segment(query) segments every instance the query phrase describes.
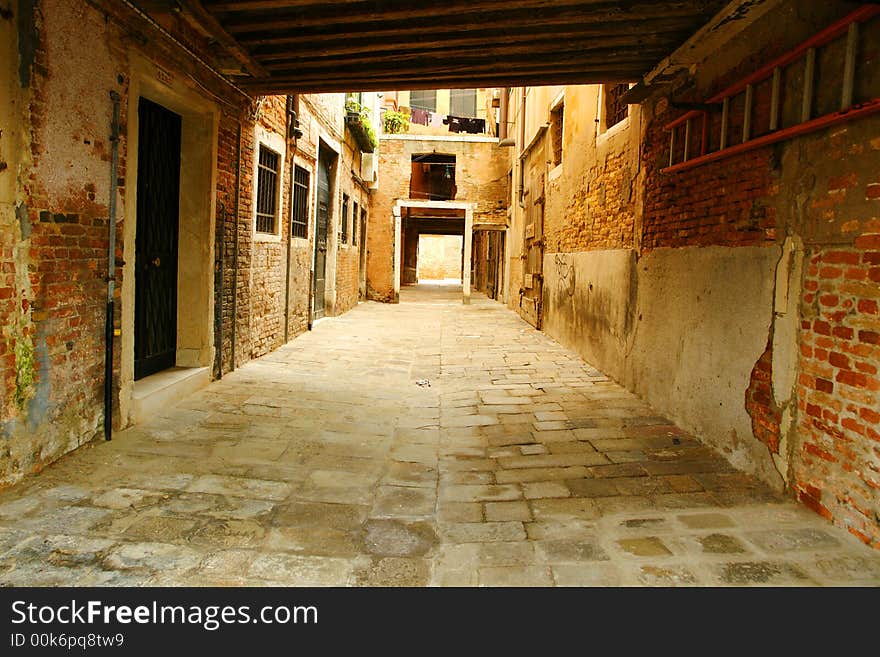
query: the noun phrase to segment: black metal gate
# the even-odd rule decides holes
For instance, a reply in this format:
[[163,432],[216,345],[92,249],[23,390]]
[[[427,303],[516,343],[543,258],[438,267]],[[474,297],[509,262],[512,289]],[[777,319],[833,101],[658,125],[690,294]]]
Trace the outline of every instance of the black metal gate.
[[174,366],[176,357],[179,200],[181,152],[181,116],[149,100],[141,98],[139,104],[137,207],[137,221],[135,247],[135,380]]
[[325,315],[326,264],[327,256],[331,195],[331,175],[330,170],[331,162],[326,152],[322,151],[319,158],[317,188],[317,205],[315,239],[315,266],[313,298],[313,318],[318,319]]

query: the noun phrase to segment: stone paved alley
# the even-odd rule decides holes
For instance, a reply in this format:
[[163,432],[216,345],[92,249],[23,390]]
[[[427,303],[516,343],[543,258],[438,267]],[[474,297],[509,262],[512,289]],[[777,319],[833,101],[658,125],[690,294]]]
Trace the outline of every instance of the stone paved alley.
[[880,583],[880,555],[806,509],[773,494],[652,411],[649,407],[500,305],[478,295],[471,306],[461,306],[458,288],[420,288],[403,290],[401,305],[365,303],[346,315],[318,322],[314,331],[224,377],[148,423],[116,434],[112,444],[96,441],[0,495],[0,583],[7,585],[752,585],[875,585]]

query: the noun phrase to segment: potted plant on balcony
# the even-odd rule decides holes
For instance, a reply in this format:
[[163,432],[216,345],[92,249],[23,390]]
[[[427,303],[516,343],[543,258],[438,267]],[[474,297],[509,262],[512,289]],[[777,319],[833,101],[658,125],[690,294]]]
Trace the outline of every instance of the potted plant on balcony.
[[371,153],[375,151],[378,142],[372,126],[370,110],[362,105],[354,99],[348,99],[345,106],[346,112],[346,125],[350,130],[362,152]]
[[410,120],[411,116],[408,112],[388,110],[384,113],[383,120],[383,124],[384,132],[388,134],[397,134],[408,133],[410,126]]

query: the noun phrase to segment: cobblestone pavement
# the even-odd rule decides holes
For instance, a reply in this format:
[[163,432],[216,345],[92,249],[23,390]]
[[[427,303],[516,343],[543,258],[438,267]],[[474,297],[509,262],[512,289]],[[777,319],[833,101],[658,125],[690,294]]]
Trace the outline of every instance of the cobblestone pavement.
[[0,495],[0,583],[8,585],[759,585],[875,585],[880,583],[880,555],[805,509],[779,497],[727,463],[582,360],[495,303],[477,295],[472,306],[462,306],[454,288],[404,289],[400,305],[363,304],[342,317],[329,319],[272,354],[244,366],[143,425],[118,433],[112,443],[94,442]]

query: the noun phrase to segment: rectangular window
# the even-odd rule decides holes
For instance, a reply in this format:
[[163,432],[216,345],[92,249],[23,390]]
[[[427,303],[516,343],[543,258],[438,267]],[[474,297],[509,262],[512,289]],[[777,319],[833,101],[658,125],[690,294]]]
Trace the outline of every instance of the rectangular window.
[[417,109],[426,110],[432,112],[436,112],[436,90],[414,90],[410,92],[410,107],[413,109]]
[[563,131],[564,109],[564,104],[561,103],[551,111],[551,115],[550,128],[553,153],[553,167],[557,166],[562,163],[563,153]]
[[308,203],[309,183],[310,175],[308,170],[299,166],[294,166],[293,197],[291,219],[291,233],[293,237],[302,238],[306,239],[308,236]]
[[256,228],[257,232],[273,234],[276,232],[278,197],[278,182],[280,155],[261,144],[259,148],[259,155],[257,177],[256,220]]
[[353,205],[352,220],[352,225],[351,240],[352,246],[357,244],[358,212],[358,203],[354,201]]
[[477,117],[477,93],[476,89],[452,89],[450,92],[450,114],[453,116],[473,118]]
[[615,125],[623,121],[628,115],[628,105],[621,101],[622,96],[629,90],[629,84],[623,83],[624,84],[610,85],[604,85],[604,94],[605,130],[609,129]]
[[347,243],[348,237],[348,227],[349,205],[349,196],[344,194],[343,193],[342,208],[340,222],[339,241],[343,244]]

